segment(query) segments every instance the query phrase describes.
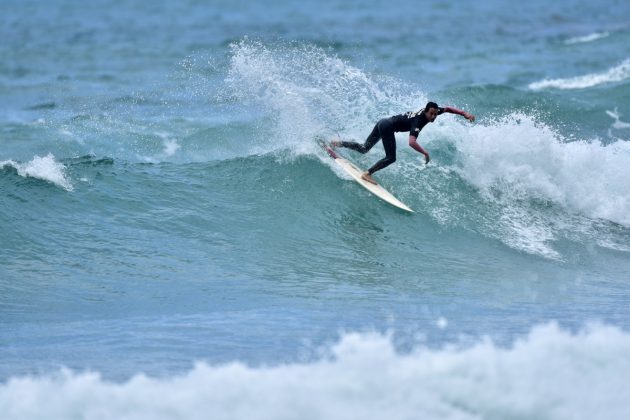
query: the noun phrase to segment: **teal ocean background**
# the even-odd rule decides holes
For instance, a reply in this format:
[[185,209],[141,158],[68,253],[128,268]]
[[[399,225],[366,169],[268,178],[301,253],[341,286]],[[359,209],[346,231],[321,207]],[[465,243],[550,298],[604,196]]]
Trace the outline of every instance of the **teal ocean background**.
[[[611,419],[630,418],[630,5],[623,1],[435,2],[379,1],[169,1],[158,3],[132,1],[2,0],[0,12],[0,419],[15,419]],[[397,163],[376,174],[379,181],[416,212],[406,214],[377,199],[345,175],[317,145],[317,137],[364,140],[378,119],[422,107],[429,100],[475,113],[476,123],[446,113],[422,131],[419,141],[433,157],[428,167],[399,132]],[[365,169],[384,155],[380,142],[366,156],[344,149],[343,154]]]

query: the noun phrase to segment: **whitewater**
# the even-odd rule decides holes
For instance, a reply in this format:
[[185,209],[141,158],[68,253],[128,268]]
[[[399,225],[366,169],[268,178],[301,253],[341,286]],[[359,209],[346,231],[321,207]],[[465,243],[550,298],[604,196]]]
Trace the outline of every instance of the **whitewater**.
[[[65,371],[40,379],[27,378],[13,379],[0,388],[0,404],[6,408],[5,419],[73,418],[94,419],[117,418],[140,419],[205,419],[211,412],[213,418],[287,419],[292,418],[356,418],[377,419],[388,417],[404,419],[427,418],[458,419],[499,418],[535,418],[544,412],[546,418],[626,418],[630,413],[625,403],[630,395],[625,385],[629,362],[630,340],[628,335],[612,327],[593,326],[574,335],[552,324],[535,328],[527,337],[516,342],[509,348],[500,348],[487,339],[470,346],[451,346],[436,351],[421,345],[403,353],[397,352],[389,337],[377,334],[347,334],[340,342],[325,350],[321,360],[311,363],[252,368],[237,362],[219,366],[198,363],[188,374],[165,379],[137,375],[122,384],[106,381],[97,373],[76,373]],[[602,386],[593,393],[592,383],[598,383]],[[546,379],[534,386],[540,376]]]

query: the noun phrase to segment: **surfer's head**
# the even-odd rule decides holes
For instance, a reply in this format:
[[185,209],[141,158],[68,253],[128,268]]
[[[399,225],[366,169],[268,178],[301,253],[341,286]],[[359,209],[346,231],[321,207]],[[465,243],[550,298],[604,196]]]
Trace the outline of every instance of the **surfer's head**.
[[424,112],[426,117],[429,122],[434,122],[437,117],[438,113],[438,107],[437,103],[433,102],[428,102],[425,107]]

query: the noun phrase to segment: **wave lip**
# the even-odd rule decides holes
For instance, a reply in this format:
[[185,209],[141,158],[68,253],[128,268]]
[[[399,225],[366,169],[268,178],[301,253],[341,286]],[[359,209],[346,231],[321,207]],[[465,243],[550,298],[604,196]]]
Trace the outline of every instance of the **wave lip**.
[[564,90],[588,88],[608,83],[620,82],[630,78],[630,59],[626,59],[620,64],[604,72],[590,74],[569,78],[547,79],[532,83],[527,86],[532,90],[555,89],[560,89]]
[[73,191],[74,188],[70,180],[65,173],[65,166],[61,163],[57,162],[50,152],[47,156],[41,157],[37,155],[29,162],[25,163],[18,163],[11,160],[0,162],[0,168],[7,166],[12,167],[17,170],[18,175],[25,177],[37,178],[54,184],[63,188],[68,191]]

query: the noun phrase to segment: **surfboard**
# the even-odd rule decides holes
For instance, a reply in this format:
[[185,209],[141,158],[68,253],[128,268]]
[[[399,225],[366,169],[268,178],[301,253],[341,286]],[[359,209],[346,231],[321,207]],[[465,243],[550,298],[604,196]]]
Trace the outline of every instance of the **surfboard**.
[[373,184],[362,179],[361,175],[365,172],[336,152],[326,142],[319,140],[320,145],[336,163],[358,183],[363,187],[384,201],[398,208],[409,212],[413,212],[413,210],[380,185],[378,184]]

